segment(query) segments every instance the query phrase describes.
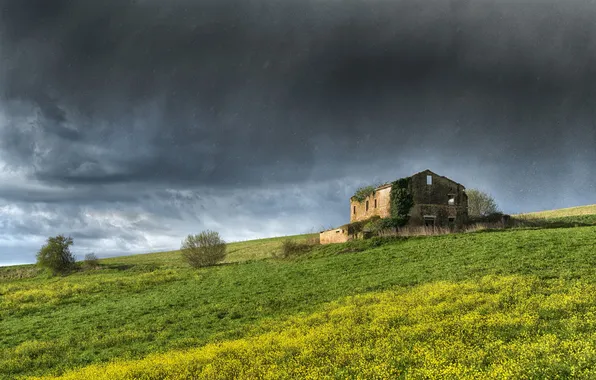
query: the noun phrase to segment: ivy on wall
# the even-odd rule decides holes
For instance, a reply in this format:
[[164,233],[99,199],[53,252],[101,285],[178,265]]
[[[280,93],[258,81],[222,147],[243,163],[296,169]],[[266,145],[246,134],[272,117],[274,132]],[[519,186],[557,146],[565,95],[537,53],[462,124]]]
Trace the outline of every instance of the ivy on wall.
[[390,213],[392,218],[397,219],[407,219],[407,214],[414,205],[413,195],[410,190],[411,177],[397,179],[392,184],[390,195]]
[[[410,189],[411,177],[405,177],[397,180],[391,183],[390,200],[390,217],[382,219],[376,215],[366,220],[351,223],[346,225],[349,235],[356,235],[362,232],[377,232],[385,229],[401,227],[407,224],[409,219],[408,214],[410,210],[414,205],[414,200]],[[373,186],[366,186],[358,189],[351,198],[351,200],[361,203],[368,197],[374,194],[377,187]]]

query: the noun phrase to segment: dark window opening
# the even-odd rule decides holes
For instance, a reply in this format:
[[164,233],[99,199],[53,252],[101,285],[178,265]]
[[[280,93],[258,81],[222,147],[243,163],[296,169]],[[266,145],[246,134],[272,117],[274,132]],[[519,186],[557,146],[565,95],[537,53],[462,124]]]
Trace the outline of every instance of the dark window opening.
[[374,203],[374,208],[377,208],[377,201],[375,198]]
[[356,215],[356,206],[353,206],[353,214]]
[[427,175],[427,185],[432,185],[432,177],[431,175]]
[[366,211],[370,210],[369,209],[369,202],[367,199],[366,204]]
[[426,217],[424,218],[425,226],[428,227],[434,227],[435,225],[435,218],[433,217]]

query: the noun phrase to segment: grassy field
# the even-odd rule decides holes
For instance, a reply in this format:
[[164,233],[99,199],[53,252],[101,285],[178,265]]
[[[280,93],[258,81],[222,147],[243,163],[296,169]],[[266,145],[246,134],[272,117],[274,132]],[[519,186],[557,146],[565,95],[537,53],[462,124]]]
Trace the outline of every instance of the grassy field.
[[555,210],[551,210],[536,212],[521,214],[519,216],[531,217],[546,218],[553,218],[568,217],[588,215],[592,216],[596,214],[596,204],[590,205],[559,209]]
[[[102,260],[101,268],[61,277],[49,277],[30,267],[0,268],[0,378],[61,375],[65,378],[129,379],[194,378],[459,378],[551,378],[556,377],[595,378],[596,359],[596,225],[570,228],[519,229],[400,239],[378,239],[317,247],[312,253],[292,260],[271,259],[272,254],[280,249],[282,238],[231,244],[226,264],[194,271],[185,265],[176,251]],[[293,237],[303,241],[309,235]]]

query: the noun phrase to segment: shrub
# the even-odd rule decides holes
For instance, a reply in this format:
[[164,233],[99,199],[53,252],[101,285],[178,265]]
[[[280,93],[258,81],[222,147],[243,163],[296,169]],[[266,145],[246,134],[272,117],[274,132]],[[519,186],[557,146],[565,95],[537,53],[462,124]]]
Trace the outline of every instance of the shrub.
[[306,241],[307,244],[312,246],[319,245],[320,245],[320,237],[319,233],[308,238]]
[[73,239],[70,237],[66,237],[62,235],[48,238],[47,242],[40,250],[37,254],[37,264],[41,267],[46,268],[53,272],[53,274],[65,273],[73,269],[75,265],[75,257],[70,251],[69,247],[73,244]]
[[281,251],[278,255],[276,252],[273,256],[277,258],[290,258],[299,256],[309,252],[317,245],[321,243],[317,240],[313,239],[309,239],[303,242],[291,239],[287,239],[282,242]]
[[181,245],[182,256],[189,265],[196,268],[211,266],[221,262],[225,259],[227,246],[225,242],[220,237],[218,232],[207,230],[195,235],[188,235]]
[[383,230],[395,228],[399,228],[405,226],[408,222],[408,217],[406,216],[397,216],[399,217],[387,218],[380,220],[380,223],[379,230]]
[[84,261],[83,263],[83,267],[87,269],[94,269],[98,267],[99,267],[99,260],[95,254],[96,253],[90,253],[85,255]]
[[373,228],[374,224],[381,218],[378,216],[373,216],[365,220],[350,223],[341,227],[347,229],[349,235],[354,236],[362,232],[370,232],[370,228]]

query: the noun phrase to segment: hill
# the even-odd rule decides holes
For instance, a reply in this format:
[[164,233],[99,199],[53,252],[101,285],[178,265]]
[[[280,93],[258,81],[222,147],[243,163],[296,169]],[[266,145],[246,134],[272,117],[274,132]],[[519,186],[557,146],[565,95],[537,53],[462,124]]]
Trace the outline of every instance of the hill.
[[[59,375],[72,379],[89,378],[106,379],[143,378],[320,378],[324,377],[407,378],[518,378],[555,377],[594,378],[596,365],[596,273],[596,225],[570,228],[518,229],[396,239],[377,239],[317,247],[312,253],[290,260],[270,259],[283,238],[231,244],[229,263],[196,271],[185,266],[176,252],[142,255],[103,260],[100,269],[54,278],[38,274],[28,266],[4,271],[0,275],[0,378]],[[18,280],[15,271],[23,272]]]
[[555,218],[568,217],[588,215],[596,215],[596,204],[592,205],[581,206],[551,210],[520,214],[518,216],[528,217],[545,218]]

